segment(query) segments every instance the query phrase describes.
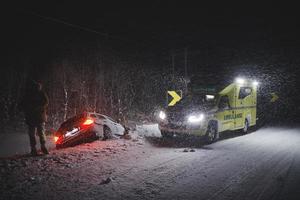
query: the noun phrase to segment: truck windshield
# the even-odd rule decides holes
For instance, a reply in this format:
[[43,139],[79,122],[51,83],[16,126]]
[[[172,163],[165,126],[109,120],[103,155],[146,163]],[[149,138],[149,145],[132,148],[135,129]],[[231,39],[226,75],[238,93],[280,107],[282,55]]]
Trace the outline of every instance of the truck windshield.
[[180,106],[197,105],[197,106],[206,107],[210,107],[214,105],[215,105],[215,98],[217,98],[213,95],[200,94],[197,94],[193,95],[189,95],[185,97],[180,101],[177,104]]

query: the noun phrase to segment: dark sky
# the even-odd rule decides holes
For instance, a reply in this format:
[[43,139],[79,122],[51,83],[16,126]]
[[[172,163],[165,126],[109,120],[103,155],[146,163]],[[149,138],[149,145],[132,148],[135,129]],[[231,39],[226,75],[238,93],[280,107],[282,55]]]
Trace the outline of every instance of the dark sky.
[[[109,5],[100,2],[92,4],[83,2],[79,3],[69,2],[61,3],[41,3],[28,5],[24,4],[9,6],[6,12],[5,20],[7,24],[9,34],[16,34],[23,33],[23,38],[18,38],[26,40],[30,35],[35,36],[52,38],[73,35],[80,35],[82,31],[76,28],[71,28],[53,21],[36,16],[38,15],[53,18],[95,30],[102,33],[107,34],[113,39],[122,41],[148,45],[158,44],[162,46],[177,46],[173,43],[180,43],[184,45],[191,45],[191,43],[200,41],[202,36],[209,36],[209,39],[225,40],[234,38],[243,40],[243,34],[254,32],[260,35],[273,33],[273,37],[290,37],[297,34],[299,23],[296,10],[290,6],[271,4],[256,4],[251,3],[235,4],[220,4],[216,2],[209,4],[192,4],[182,1],[184,3],[175,3],[175,1],[147,1],[151,3],[144,1],[139,3],[133,2],[131,4],[116,2]],[[99,34],[98,37],[104,37]]]
[[92,48],[97,44],[109,46],[116,52],[124,52],[128,54],[157,54],[168,59],[170,52],[181,52],[183,48],[188,47],[190,52],[205,52],[206,56],[212,53],[221,60],[227,49],[232,49],[236,52],[249,49],[259,52],[268,50],[284,48],[297,52],[300,47],[300,40],[298,36],[300,32],[297,7],[292,5],[253,3],[254,2],[235,4],[213,2],[209,4],[192,4],[185,1],[178,3],[174,1],[137,1],[129,3],[125,1],[114,1],[109,4],[98,1],[94,3],[83,2],[79,3],[72,2],[48,3],[43,2],[32,4],[25,3],[3,6],[2,19],[2,29],[4,33],[4,47],[6,52],[13,57],[17,55],[29,54],[33,55],[40,54],[58,56],[71,49],[85,47]]
[[175,70],[183,75],[183,48],[188,47],[188,70],[190,74],[208,69],[213,73],[218,72],[227,77],[224,73],[234,75],[243,70],[247,70],[257,75],[261,74],[259,70],[267,70],[270,74],[282,76],[280,84],[288,80],[295,85],[294,79],[300,72],[297,66],[300,64],[300,25],[298,7],[294,5],[270,3],[260,3],[256,4],[253,2],[236,4],[213,2],[209,4],[192,4],[185,1],[180,2],[151,0],[153,1],[137,1],[129,3],[125,1],[112,1],[109,5],[100,1],[92,4],[84,1],[80,3],[60,1],[60,3],[47,3],[43,2],[32,4],[25,3],[3,6],[1,14],[2,25],[1,29],[3,33],[1,47],[7,60],[7,66],[14,62],[16,66],[22,66],[26,61],[28,65],[44,66],[56,60],[62,60],[72,52],[74,58],[81,58],[88,59],[90,54],[97,52],[98,46],[103,47],[101,54],[115,54],[125,61],[130,62],[129,57],[133,57],[143,64],[151,61],[153,66],[166,69],[167,73],[171,72],[171,54],[176,54],[175,63]]
[[6,80],[11,78],[5,74],[32,74],[36,77],[46,77],[56,63],[63,63],[64,59],[81,64],[88,67],[92,67],[99,57],[106,59],[104,67],[115,66],[110,63],[115,58],[117,63],[137,64],[143,68],[149,67],[165,74],[172,74],[171,55],[175,55],[175,74],[184,75],[184,48],[188,48],[188,75],[199,74],[209,79],[216,79],[217,74],[227,80],[231,80],[238,75],[252,75],[265,82],[261,85],[268,86],[272,90],[280,92],[280,96],[293,97],[296,106],[300,99],[299,93],[300,59],[300,18],[299,10],[297,5],[255,2],[251,1],[231,4],[226,1],[212,1],[208,4],[200,3],[203,1],[194,1],[198,4],[192,4],[185,0],[178,3],[174,1],[126,1],[112,1],[108,4],[101,1],[94,3],[69,1],[29,3],[26,1],[9,5],[1,5],[1,43],[2,57],[0,71],[6,79],[0,81],[6,87]]

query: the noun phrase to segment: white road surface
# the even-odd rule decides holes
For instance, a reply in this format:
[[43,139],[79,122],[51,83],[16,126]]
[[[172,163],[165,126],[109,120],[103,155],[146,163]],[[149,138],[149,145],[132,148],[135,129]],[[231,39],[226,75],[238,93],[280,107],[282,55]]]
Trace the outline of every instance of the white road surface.
[[[158,139],[146,140],[140,137],[129,140],[122,139],[107,141],[99,141],[61,150],[52,150],[50,155],[37,157],[20,156],[0,160],[0,199],[119,199],[218,199],[222,200],[235,199],[283,199],[300,199],[300,129],[294,128],[264,128],[247,135],[231,137],[210,145],[201,146],[194,142],[190,145],[197,147],[190,149],[189,143],[163,142]],[[157,133],[151,133],[155,127],[150,127],[147,133],[157,136]]]

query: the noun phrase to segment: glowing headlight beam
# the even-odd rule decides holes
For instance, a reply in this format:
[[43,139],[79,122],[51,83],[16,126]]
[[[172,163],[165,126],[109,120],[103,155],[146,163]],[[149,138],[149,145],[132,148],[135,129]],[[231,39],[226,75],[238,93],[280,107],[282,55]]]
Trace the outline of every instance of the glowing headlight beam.
[[159,118],[163,120],[167,117],[166,116],[165,112],[161,111],[159,113]]
[[259,82],[255,80],[252,82],[253,86],[258,86],[259,84]]
[[245,83],[245,79],[241,78],[236,78],[236,83],[240,84],[244,84]]
[[192,115],[188,117],[188,122],[193,123],[201,122],[204,118],[204,114],[199,114],[201,115]]

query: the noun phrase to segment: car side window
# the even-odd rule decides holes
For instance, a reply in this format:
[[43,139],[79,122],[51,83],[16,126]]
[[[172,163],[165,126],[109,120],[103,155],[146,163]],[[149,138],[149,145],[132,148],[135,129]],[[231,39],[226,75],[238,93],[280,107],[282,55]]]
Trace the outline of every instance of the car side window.
[[228,96],[222,96],[220,99],[218,107],[223,110],[224,109],[229,109],[230,107],[229,100]]
[[239,93],[239,99],[243,99],[251,94],[252,90],[252,88],[250,87],[241,87]]

